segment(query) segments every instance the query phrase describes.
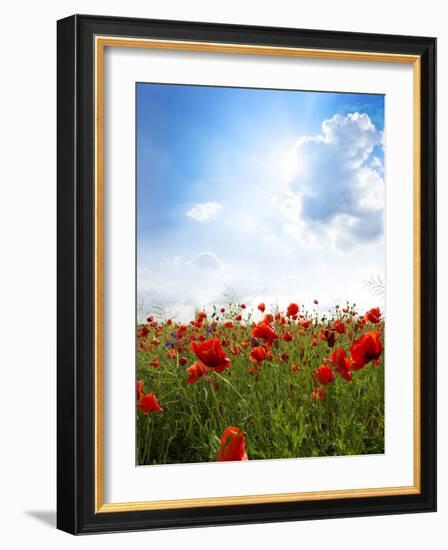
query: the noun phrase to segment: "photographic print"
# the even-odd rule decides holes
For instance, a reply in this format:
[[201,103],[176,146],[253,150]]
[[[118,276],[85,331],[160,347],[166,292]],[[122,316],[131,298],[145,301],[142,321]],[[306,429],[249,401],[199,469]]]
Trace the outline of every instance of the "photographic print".
[[384,97],[380,95],[140,83],[136,84],[137,239],[137,407],[137,465],[377,454],[384,452],[384,205]]

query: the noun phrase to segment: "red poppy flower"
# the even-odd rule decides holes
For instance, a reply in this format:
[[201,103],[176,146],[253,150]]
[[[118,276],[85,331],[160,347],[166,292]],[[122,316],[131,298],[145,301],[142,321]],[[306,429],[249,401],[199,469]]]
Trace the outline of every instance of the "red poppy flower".
[[145,338],[148,334],[150,329],[149,328],[147,325],[144,325],[140,330],[139,335],[140,337]]
[[371,361],[379,359],[382,351],[382,345],[378,331],[369,331],[364,334],[351,345],[350,354],[352,362],[351,370],[358,370],[362,368]]
[[241,309],[246,309],[246,305],[243,303],[240,305]]
[[344,379],[348,381],[352,381],[351,366],[349,358],[346,355],[345,349],[341,348],[337,348],[332,352],[331,363],[335,366],[336,372],[338,372]]
[[242,349],[240,345],[238,343],[236,346],[232,346],[230,349],[232,355],[241,355]]
[[382,315],[379,307],[375,307],[377,308],[373,308],[366,312],[364,319],[370,321],[370,322],[375,324],[379,323],[381,319],[381,315]]
[[326,341],[329,347],[333,347],[335,343],[336,337],[336,333],[327,329],[321,331],[321,336],[322,340]]
[[252,337],[260,338],[266,341],[267,345],[271,346],[274,340],[279,338],[278,334],[274,328],[270,324],[270,323],[265,320],[263,320],[255,326],[252,330]]
[[180,357],[179,360],[179,364],[183,366],[184,365],[188,362],[188,359],[185,357]]
[[148,365],[151,367],[155,368],[159,368],[160,366],[160,358],[157,358],[150,361],[149,361]]
[[264,347],[260,346],[252,348],[252,349],[249,354],[249,360],[255,363],[260,364],[261,364],[262,361],[266,359],[266,351]]
[[255,375],[258,382],[259,378],[259,370],[256,364],[249,366],[248,373],[251,375]]
[[206,312],[202,311],[201,311],[197,313],[196,320],[200,323],[207,318],[207,316]]
[[245,434],[238,427],[228,426],[224,431],[221,437],[221,447],[218,456],[218,461],[233,461],[248,460],[248,457],[245,446]]
[[262,314],[265,310],[265,304],[263,303],[259,303],[257,307],[260,312],[261,310]]
[[299,306],[296,304],[294,303],[290,303],[288,307],[286,312],[286,316],[289,317],[291,317],[297,315],[299,311]]
[[316,299],[315,298],[313,302],[316,306],[318,304],[318,300]]
[[288,359],[288,354],[286,353],[281,353],[280,356],[281,361],[286,362]]
[[320,386],[320,387],[314,389],[312,393],[311,397],[313,401],[317,400],[321,400],[322,401],[326,399],[326,391],[324,387]]
[[242,320],[242,316],[243,315],[239,314],[235,316],[235,320],[237,321],[241,321]]
[[273,323],[274,319],[274,316],[271,314],[269,313],[265,315],[264,320],[268,323],[270,324]]
[[343,322],[338,319],[334,321],[333,330],[341,334],[345,333],[346,331],[346,326]]
[[192,350],[198,358],[208,367],[219,373],[221,372],[230,366],[231,362],[224,351],[218,338],[214,338],[203,343],[197,342],[192,342],[190,345]]
[[194,383],[201,378],[206,377],[206,373],[210,369],[200,361],[197,361],[185,370],[189,374],[186,381],[189,385]]
[[223,307],[221,307],[220,310],[221,313],[224,313],[225,312],[225,308]]
[[137,400],[138,400],[142,397],[143,393],[144,381],[142,380],[138,380],[137,383]]
[[163,408],[160,406],[154,393],[150,393],[148,394],[143,394],[137,404],[139,409],[145,414],[149,414],[153,412],[163,411]]
[[312,321],[311,319],[307,319],[307,320],[301,322],[300,325],[301,326],[304,328],[308,328],[312,323]]
[[293,364],[291,368],[292,371],[294,372],[298,372],[302,369],[301,368],[298,364]]
[[287,331],[288,332],[285,332],[283,336],[283,340],[289,342],[290,340],[291,342],[293,338],[291,332]]
[[326,365],[322,365],[315,369],[314,376],[315,380],[320,384],[327,385],[334,381],[335,377],[334,371],[330,366]]

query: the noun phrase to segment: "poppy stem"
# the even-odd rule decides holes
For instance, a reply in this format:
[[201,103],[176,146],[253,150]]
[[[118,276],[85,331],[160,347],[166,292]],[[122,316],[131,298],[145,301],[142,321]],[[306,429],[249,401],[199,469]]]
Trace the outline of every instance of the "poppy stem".
[[224,377],[215,371],[215,375],[220,379],[231,387],[240,398],[243,402],[247,404],[247,402],[246,400],[231,383]]

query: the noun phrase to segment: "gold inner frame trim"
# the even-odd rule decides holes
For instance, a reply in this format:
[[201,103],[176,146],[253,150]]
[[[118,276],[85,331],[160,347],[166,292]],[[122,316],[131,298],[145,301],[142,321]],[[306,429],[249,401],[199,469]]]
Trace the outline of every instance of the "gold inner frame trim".
[[[315,49],[188,41],[127,38],[107,36],[96,36],[94,44],[95,66],[95,249],[95,344],[94,348],[95,392],[95,424],[94,428],[95,446],[95,492],[94,503],[95,513],[102,513],[250,504],[308,501],[419,494],[421,490],[421,434],[420,415],[421,399],[420,376],[421,367],[420,344],[420,279],[421,261],[420,238],[420,206],[421,184],[420,168],[421,140],[420,136],[421,104],[420,91],[421,81],[421,56],[373,52]],[[413,219],[413,240],[414,260],[413,271],[414,325],[413,376],[413,461],[413,485],[409,486],[269,494],[171,500],[112,503],[104,503],[104,52],[106,47],[139,48],[217,53],[225,53],[373,62],[413,64],[413,200],[414,204]]]

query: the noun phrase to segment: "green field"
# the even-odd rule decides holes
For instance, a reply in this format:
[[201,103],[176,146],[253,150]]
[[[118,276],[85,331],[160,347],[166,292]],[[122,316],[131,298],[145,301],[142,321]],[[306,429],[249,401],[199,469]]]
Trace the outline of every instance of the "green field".
[[[237,427],[241,432],[248,460],[283,458],[373,454],[384,453],[384,365],[382,349],[384,342],[384,323],[377,309],[358,314],[353,306],[338,308],[326,316],[320,315],[317,307],[306,313],[301,305],[298,313],[276,312],[263,324],[264,313],[255,308],[251,310],[240,304],[229,304],[205,314],[198,312],[192,323],[182,325],[173,321],[149,318],[147,323],[137,326],[137,429],[136,453],[138,465],[207,462],[217,460],[221,448],[228,444],[220,438],[228,426]],[[208,348],[210,341],[222,356],[207,366],[192,349]],[[342,349],[346,355],[346,370],[340,370],[332,355],[335,351],[343,356]],[[189,368],[196,363],[197,380]],[[263,336],[266,326],[271,336]],[[316,372],[322,364],[324,369]]]

